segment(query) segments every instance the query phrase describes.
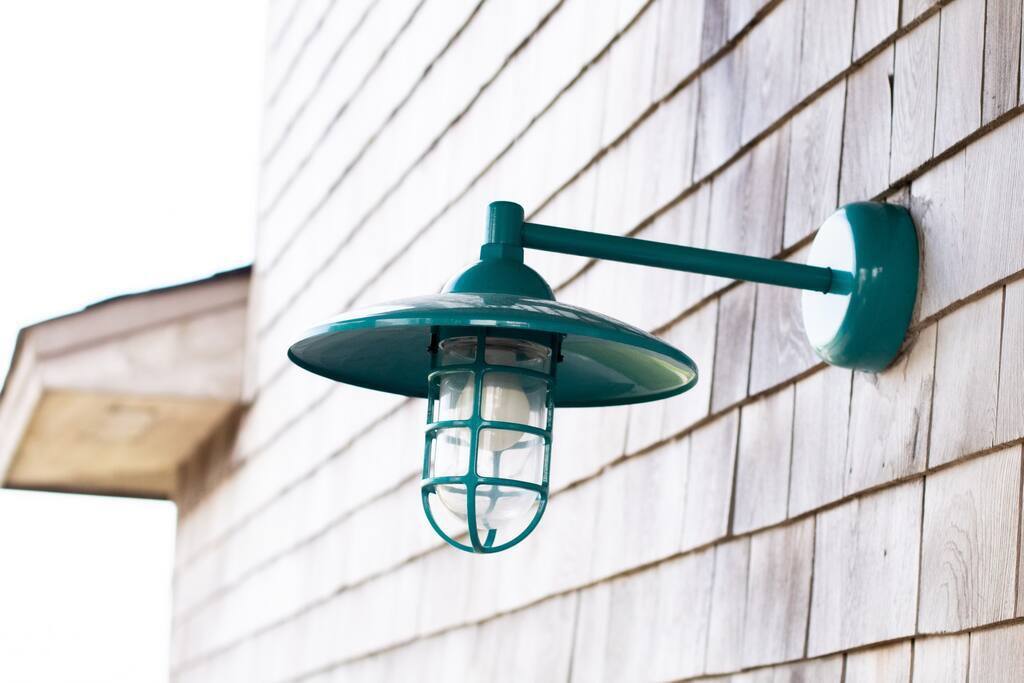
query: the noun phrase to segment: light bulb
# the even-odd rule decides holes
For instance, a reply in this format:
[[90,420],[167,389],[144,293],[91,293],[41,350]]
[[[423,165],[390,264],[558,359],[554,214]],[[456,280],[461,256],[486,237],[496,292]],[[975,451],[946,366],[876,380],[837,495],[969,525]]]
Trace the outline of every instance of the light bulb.
[[[531,424],[531,406],[521,382],[517,376],[510,373],[490,372],[483,376],[480,407],[482,418],[489,420],[521,424]],[[487,429],[481,432],[479,438],[479,449],[491,451],[502,451],[516,444],[523,436],[523,431]],[[467,387],[459,396],[456,406],[456,413],[462,419],[468,419],[473,413],[474,392],[472,387]]]

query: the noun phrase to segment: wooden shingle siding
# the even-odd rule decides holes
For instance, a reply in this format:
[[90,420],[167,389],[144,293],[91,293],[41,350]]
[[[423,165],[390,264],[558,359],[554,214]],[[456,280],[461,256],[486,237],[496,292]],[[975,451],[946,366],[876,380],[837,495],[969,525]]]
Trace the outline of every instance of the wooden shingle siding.
[[919,630],[926,633],[961,630],[1013,617],[1017,582],[1017,544],[1020,509],[1021,481],[1021,449],[1018,445],[927,476],[926,481],[921,566],[921,595],[931,597],[921,601],[919,608]]
[[1022,16],[1022,3],[1017,0],[1006,0],[999,2],[993,2],[986,6],[985,47],[982,112],[983,122],[988,123],[1015,106],[1017,99],[1021,44]]
[[751,540],[743,641],[743,662],[745,666],[758,665],[799,658],[804,655],[810,597],[812,564],[814,548],[814,519],[810,518],[756,535]]
[[603,126],[600,141],[602,146],[607,145],[617,138],[653,101],[658,24],[658,11],[646,11],[638,19],[634,27],[612,45],[609,55],[608,77],[604,105],[602,109]]
[[733,517],[733,530],[738,533],[779,522],[786,518],[789,487],[790,458],[792,450],[792,431],[794,402],[792,386],[743,407],[740,414],[740,436],[736,470],[735,507]]
[[1024,283],[1019,281],[1006,286],[1004,294],[1000,365],[1000,377],[997,413],[996,442],[1003,443],[1024,437],[1024,384],[1014,379],[1024,376]]
[[889,174],[890,182],[899,179],[931,157],[935,136],[936,112],[936,91],[939,47],[940,17],[934,15],[920,26],[896,41],[893,83],[893,106],[892,151]]
[[728,248],[741,253],[758,256],[771,256],[779,251],[782,241],[789,145],[788,125],[744,155],[714,179],[712,186],[708,244],[709,248],[722,250]]
[[729,290],[719,299],[719,315],[716,335],[715,366],[712,380],[711,407],[715,412],[740,401],[746,396],[749,380],[749,364],[753,330],[756,286],[748,284]]
[[909,683],[911,674],[911,645],[908,641],[884,647],[860,651],[847,655],[844,683],[870,683],[876,681],[884,681],[894,683]]
[[915,639],[913,646],[913,676],[912,683],[965,683],[967,679],[970,644],[970,636],[966,634],[949,636],[935,636]]
[[942,0],[902,0],[901,26],[909,24],[922,15],[925,11],[934,6],[940,4]]
[[682,547],[687,548],[700,546],[725,535],[728,528],[739,420],[738,411],[732,411],[719,419],[694,431],[690,437],[690,450],[685,499],[684,526]]
[[742,666],[742,651],[745,617],[747,580],[750,556],[750,538],[743,537],[736,540],[720,544],[715,547],[714,579],[711,596],[711,603],[707,637],[706,672],[713,673],[735,671]]
[[929,442],[934,378],[936,326],[931,325],[921,331],[912,349],[881,374],[854,372],[850,409],[848,445],[843,489],[845,493],[853,493],[895,480],[924,470]]
[[930,465],[936,465],[951,461],[966,454],[991,447],[995,438],[999,375],[999,352],[1001,329],[1002,291],[997,291],[956,311],[938,322],[936,353],[934,400],[932,418]]
[[704,20],[705,2],[701,0],[680,0],[676,2],[658,2],[658,29],[656,63],[654,77],[654,99],[659,100],[669,93],[682,79],[697,69],[701,60],[701,34]]
[[888,187],[890,150],[893,116],[893,46],[884,49],[863,66],[848,77],[841,160],[839,192],[839,203],[843,204],[874,196]]
[[[759,285],[756,300],[750,378],[750,394],[759,393],[793,377],[821,362],[807,343],[803,327],[801,308],[801,295],[798,290]],[[801,262],[806,260],[805,252],[797,252],[788,259]]]
[[934,150],[938,154],[979,127],[981,123],[982,88],[986,4],[985,0],[966,0],[945,6],[940,13],[940,36]]
[[815,532],[814,577],[808,640],[808,655],[820,655],[878,641],[913,635],[917,609],[916,587],[919,561],[922,486],[919,480],[858,499],[818,514]]
[[813,232],[836,209],[845,104],[846,84],[844,80],[835,85],[794,118],[791,127],[785,215],[784,246],[790,247]]
[[730,157],[740,146],[741,125],[744,99],[743,94],[745,78],[743,55],[735,51],[729,51],[700,75],[700,104],[696,142],[697,146],[695,168],[695,175],[703,176],[716,168]]
[[[805,0],[802,35],[800,74],[797,91],[798,99],[802,100],[843,70],[850,64],[853,48],[855,0],[833,0],[829,2],[809,2]],[[832,164],[831,169],[837,169],[838,164]]]
[[792,461],[789,471],[788,515],[794,516],[841,498],[844,492],[844,464],[846,460],[851,393],[851,371],[841,368],[829,367],[798,382],[795,387],[792,434]]
[[[1024,347],[1024,118],[1021,97],[1021,0],[589,0],[348,2],[276,0],[270,12],[261,194],[249,346],[252,401],[231,451],[182,469],[172,652],[173,681],[213,681],[462,680],[975,681],[1019,680],[1023,577],[1019,569]],[[428,292],[477,256],[486,204],[498,198],[519,201],[537,222],[803,262],[817,224],[842,203],[881,198],[910,208],[922,243],[919,298],[907,343],[893,366],[875,375],[824,366],[803,338],[799,291],[540,252],[526,257],[565,301],[601,311],[659,335],[694,358],[701,376],[691,392],[656,404],[557,412],[549,509],[529,540],[499,556],[470,557],[446,547],[423,520],[418,494],[424,402],[337,385],[290,366],[283,351],[302,329],[345,308]]]
[[743,113],[741,124],[741,142],[746,143],[796,103],[800,74],[800,50],[802,37],[804,1],[799,0],[784,0],[763,21],[755,26],[739,48],[746,71]]
[[971,634],[970,642],[969,669],[968,681],[984,681],[994,683],[1010,683],[1024,678],[1024,625],[1016,625],[979,631]]

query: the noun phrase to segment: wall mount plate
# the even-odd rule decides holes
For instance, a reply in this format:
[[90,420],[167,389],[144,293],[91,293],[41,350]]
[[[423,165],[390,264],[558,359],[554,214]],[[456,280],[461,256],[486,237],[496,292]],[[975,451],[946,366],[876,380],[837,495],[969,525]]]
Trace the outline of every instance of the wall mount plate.
[[816,266],[830,267],[835,271],[852,273],[851,294],[804,291],[802,301],[804,327],[811,345],[822,359],[833,365],[878,373],[888,366],[899,352],[911,319],[917,294],[919,258],[917,233],[909,211],[897,205],[872,202],[848,204],[839,209],[822,224],[811,247],[807,263]]

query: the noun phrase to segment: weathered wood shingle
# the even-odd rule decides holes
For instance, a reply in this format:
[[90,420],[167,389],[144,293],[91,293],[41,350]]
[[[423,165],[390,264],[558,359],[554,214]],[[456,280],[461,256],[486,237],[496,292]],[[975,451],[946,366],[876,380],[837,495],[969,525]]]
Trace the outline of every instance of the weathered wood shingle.
[[797,659],[804,654],[810,598],[812,559],[814,548],[814,519],[810,518],[754,535],[751,540],[743,641],[743,663],[747,666]]
[[791,387],[744,406],[740,413],[740,433],[736,472],[735,500],[733,518],[733,531],[738,533],[783,521],[786,516],[789,487],[790,457],[792,449],[793,391]]
[[936,89],[938,66],[940,16],[933,16],[897,41],[895,47],[895,62],[893,82],[892,156],[890,162],[889,178],[894,181],[903,176],[931,157],[935,134]]
[[997,291],[956,311],[939,321],[936,346],[934,403],[932,419],[930,466],[945,463],[969,453],[991,447],[995,439],[999,373],[999,345],[1001,330],[1002,291]]
[[922,483],[913,482],[854,500],[819,514],[816,527],[813,589],[808,637],[808,654],[818,655],[910,635],[914,632],[917,607],[916,587],[918,578]]
[[955,631],[1013,617],[1017,584],[1017,544],[1020,509],[1021,448],[1015,446],[927,476],[926,480],[921,565],[921,595],[926,598],[920,601],[918,627],[924,633]]

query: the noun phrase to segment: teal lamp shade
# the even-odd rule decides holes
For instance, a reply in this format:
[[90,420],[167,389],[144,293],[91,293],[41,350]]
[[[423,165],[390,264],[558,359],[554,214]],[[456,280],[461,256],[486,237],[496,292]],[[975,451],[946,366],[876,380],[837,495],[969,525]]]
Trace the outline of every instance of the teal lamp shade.
[[479,329],[529,334],[555,335],[561,338],[561,356],[553,399],[556,407],[587,407],[628,404],[663,399],[688,390],[697,380],[697,367],[687,355],[659,339],[633,327],[600,314],[557,301],[499,293],[451,293],[405,299],[365,309],[352,311],[313,329],[289,348],[289,358],[305,370],[340,382],[408,396],[425,398],[432,359],[431,339],[446,330]]
[[455,277],[440,294],[405,299],[346,313],[309,331],[287,351],[290,359],[304,369],[337,381],[376,390],[429,399],[421,489],[424,509],[433,528],[451,545],[472,553],[498,552],[519,543],[537,525],[546,506],[554,408],[620,405],[663,399],[689,390],[697,381],[697,365],[684,353],[646,332],[592,311],[556,301],[546,283],[522,262],[503,258],[481,260]]

